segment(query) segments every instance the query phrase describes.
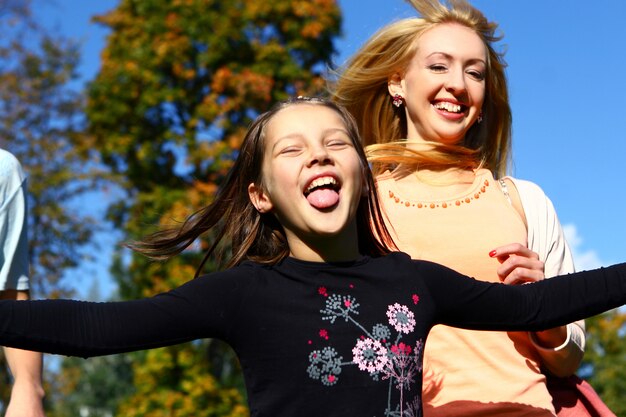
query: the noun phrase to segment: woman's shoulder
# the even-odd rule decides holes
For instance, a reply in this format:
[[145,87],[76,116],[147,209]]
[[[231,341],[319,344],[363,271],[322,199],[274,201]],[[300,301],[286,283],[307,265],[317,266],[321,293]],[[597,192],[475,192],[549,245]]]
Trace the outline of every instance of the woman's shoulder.
[[548,197],[541,187],[538,184],[531,181],[513,177],[507,176],[502,179],[512,184],[515,188],[523,205],[525,206],[531,203],[545,202],[548,198]]
[[375,176],[375,181],[378,185],[378,183],[383,183],[388,182],[396,180],[395,179],[391,171],[390,170],[386,170],[376,175]]
[[525,194],[529,194],[535,196],[545,196],[545,193],[541,187],[537,184],[531,181],[518,178],[510,176],[507,176],[502,179],[513,184],[520,194],[521,195]]

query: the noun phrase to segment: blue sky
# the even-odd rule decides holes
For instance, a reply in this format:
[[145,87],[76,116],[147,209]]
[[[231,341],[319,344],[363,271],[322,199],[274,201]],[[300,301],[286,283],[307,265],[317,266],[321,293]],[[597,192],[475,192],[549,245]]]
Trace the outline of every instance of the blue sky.
[[[504,36],[497,49],[506,50],[507,70],[513,114],[513,175],[539,184],[551,199],[564,226],[579,270],[626,260],[626,57],[625,53],[626,29],[623,18],[626,14],[626,2],[619,0],[597,0],[591,3],[583,0],[554,1],[536,0],[476,0],[471,3],[481,9],[490,20],[497,21]],[[105,30],[89,22],[90,16],[107,11],[116,5],[118,1],[100,0],[96,2],[69,0],[56,0],[37,8],[50,26],[83,41],[83,60],[80,70],[84,79],[91,79],[99,68],[99,54],[104,44]],[[344,16],[343,38],[338,42],[339,55],[335,62],[341,63],[381,26],[393,20],[414,15],[412,8],[402,0],[339,0]],[[83,270],[93,272],[106,293],[110,288],[102,264],[84,265]],[[102,236],[104,258],[111,241],[110,237]]]

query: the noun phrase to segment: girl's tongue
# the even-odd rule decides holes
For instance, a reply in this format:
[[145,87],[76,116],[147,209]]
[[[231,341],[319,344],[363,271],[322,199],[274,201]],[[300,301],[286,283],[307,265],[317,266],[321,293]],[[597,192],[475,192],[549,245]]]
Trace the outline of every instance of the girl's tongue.
[[323,209],[331,207],[337,204],[339,200],[339,195],[337,191],[329,188],[319,188],[309,193],[306,197],[309,203],[314,207],[318,209]]

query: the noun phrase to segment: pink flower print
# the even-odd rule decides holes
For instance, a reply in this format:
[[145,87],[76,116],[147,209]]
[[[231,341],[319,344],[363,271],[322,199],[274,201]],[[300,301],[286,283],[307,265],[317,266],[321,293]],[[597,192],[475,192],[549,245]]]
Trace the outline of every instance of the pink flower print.
[[325,329],[321,329],[319,332],[319,336],[324,339],[327,340],[329,339],[328,331]]
[[352,303],[351,300],[347,299],[345,299],[344,302],[345,307],[349,307],[348,308],[350,307]]
[[417,294],[414,294],[412,295],[413,303],[416,305],[419,301],[420,298],[419,297]]
[[328,297],[328,295],[326,287],[322,287],[324,286],[318,288],[318,293],[323,296],[326,297]]
[[354,286],[351,282],[351,284],[349,284],[349,288],[352,289],[354,288]]
[[380,342],[369,338],[357,341],[356,346],[352,349],[353,355],[353,360],[358,366],[360,370],[369,372],[371,374],[382,371],[385,367],[389,360],[387,356],[388,351]]
[[329,384],[333,384],[334,383],[336,379],[335,375],[328,375],[327,380]]
[[393,326],[398,332],[407,334],[413,331],[416,323],[413,312],[409,310],[407,306],[402,305],[395,303],[394,305],[390,305],[386,314],[389,319],[389,324]]

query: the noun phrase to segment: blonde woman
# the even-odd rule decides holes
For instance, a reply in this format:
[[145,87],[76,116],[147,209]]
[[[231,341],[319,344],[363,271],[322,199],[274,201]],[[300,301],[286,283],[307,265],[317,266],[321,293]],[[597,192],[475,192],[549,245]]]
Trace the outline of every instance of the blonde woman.
[[[483,280],[515,285],[574,271],[571,254],[552,204],[537,185],[506,176],[511,148],[511,117],[503,58],[494,48],[497,25],[487,20],[481,12],[463,0],[450,1],[448,7],[435,0],[412,0],[412,4],[421,17],[396,21],[379,30],[342,68],[331,88],[333,98],[348,109],[355,117],[376,172],[379,195],[399,249],[416,258],[438,262]],[[549,416],[568,411],[560,405],[554,406],[546,382],[546,372],[562,377],[572,375],[579,366],[584,350],[584,325],[583,321],[542,332],[484,333],[437,326],[430,335],[425,353],[424,402],[426,416],[471,416],[500,415]]]

